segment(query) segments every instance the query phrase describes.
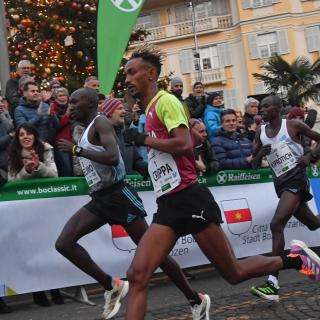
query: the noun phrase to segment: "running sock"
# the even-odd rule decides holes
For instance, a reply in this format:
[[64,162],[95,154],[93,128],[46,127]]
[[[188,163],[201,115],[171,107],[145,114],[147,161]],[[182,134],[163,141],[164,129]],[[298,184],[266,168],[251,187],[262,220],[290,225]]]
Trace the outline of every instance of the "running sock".
[[195,305],[199,305],[203,302],[202,301],[198,293],[196,292],[194,292],[192,297],[189,300],[190,305],[193,307]]
[[268,281],[272,283],[276,289],[277,289],[281,288],[279,287],[279,283],[278,278],[272,275],[269,275],[268,280]]
[[293,269],[300,270],[303,264],[303,262],[300,256],[298,255],[293,257],[291,256],[283,256],[281,257],[283,262],[283,269]]
[[113,288],[113,281],[112,276],[111,278],[108,274],[107,276],[106,283],[106,287],[105,287],[107,291],[111,291]]

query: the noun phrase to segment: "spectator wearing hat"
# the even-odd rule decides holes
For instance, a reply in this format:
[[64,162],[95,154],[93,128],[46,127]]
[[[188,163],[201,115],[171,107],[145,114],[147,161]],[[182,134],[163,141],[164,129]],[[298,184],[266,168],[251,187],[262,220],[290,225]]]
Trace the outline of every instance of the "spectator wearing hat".
[[171,93],[175,96],[182,102],[183,102],[183,96],[182,98],[183,92],[183,82],[181,78],[177,76],[171,79]]
[[21,96],[21,92],[19,92],[19,81],[21,77],[26,76],[30,76],[31,74],[31,62],[28,60],[22,60],[18,63],[16,72],[17,76],[16,78],[12,78],[7,81],[6,86],[5,97],[7,100],[9,104],[9,111],[12,118],[13,118],[15,109],[18,107]]
[[237,121],[236,112],[231,109],[226,109],[221,114],[221,119],[222,125],[221,129],[213,140],[212,145],[214,151],[219,162],[220,169],[240,169],[251,168],[252,155],[252,151],[253,145],[251,141],[243,135],[237,130]]
[[210,94],[207,100],[207,105],[204,112],[203,120],[205,124],[209,138],[210,143],[212,143],[213,139],[216,137],[217,133],[221,128],[221,113],[224,107],[223,102],[223,98],[220,92],[215,92],[211,94]]
[[202,118],[207,102],[207,98],[204,91],[204,87],[202,83],[200,82],[195,82],[193,86],[193,93],[188,96],[185,100],[185,103],[188,108],[190,115],[191,118]]
[[110,121],[114,127],[117,138],[117,140],[120,150],[125,166],[127,174],[133,174],[139,172],[145,179],[148,175],[148,167],[147,163],[143,160],[138,151],[136,146],[125,142],[123,134],[125,119],[126,110],[123,104],[120,100],[113,98],[106,98],[106,99],[102,107],[102,112]]
[[73,162],[72,157],[70,154],[60,151],[56,146],[58,141],[61,139],[72,141],[72,121],[70,117],[68,107],[69,93],[67,89],[63,87],[61,87],[54,90],[53,96],[54,100],[50,106],[50,114],[55,115],[58,119],[59,123],[55,137],[54,146],[54,152],[55,162],[57,166],[59,177],[68,177],[73,176]]

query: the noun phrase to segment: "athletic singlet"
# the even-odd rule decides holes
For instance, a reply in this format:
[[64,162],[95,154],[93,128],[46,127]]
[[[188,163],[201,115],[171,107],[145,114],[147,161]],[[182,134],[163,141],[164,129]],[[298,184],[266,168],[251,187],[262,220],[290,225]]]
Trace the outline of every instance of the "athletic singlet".
[[[125,178],[125,168],[123,160],[118,146],[117,146],[119,154],[119,164],[116,166],[110,166],[98,163],[88,159],[79,156],[79,161],[83,171],[85,177],[89,187],[89,192],[90,194],[108,187]],[[90,129],[94,122],[100,115],[98,115],[89,125],[86,129],[81,137],[79,142],[79,146],[87,150],[102,152],[107,151],[104,147],[96,145],[91,144],[88,139],[88,134]]]
[[[194,155],[186,156],[176,156],[150,148],[148,149],[148,168],[156,196],[159,197],[163,195],[180,191],[197,182],[197,176],[195,166],[195,160]],[[168,139],[170,136],[170,131],[182,125],[188,126],[188,119],[181,103],[176,97],[164,91],[159,91],[149,104],[146,110],[146,130],[149,136],[161,139]]]
[[260,138],[262,145],[266,145],[271,144],[271,153],[267,157],[270,166],[275,176],[276,180],[285,180],[289,179],[293,177],[298,173],[304,171],[299,167],[297,165],[298,160],[304,154],[304,150],[301,144],[294,141],[289,134],[287,128],[287,120],[283,118],[281,125],[280,131],[274,138],[269,138],[266,134],[266,125],[261,125],[261,131]]

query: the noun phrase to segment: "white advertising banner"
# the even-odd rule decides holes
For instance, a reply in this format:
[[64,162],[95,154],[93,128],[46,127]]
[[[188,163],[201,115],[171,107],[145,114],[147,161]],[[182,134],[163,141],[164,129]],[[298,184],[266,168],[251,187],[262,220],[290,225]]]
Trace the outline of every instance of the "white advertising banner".
[[[53,185],[52,181],[43,186],[21,190],[16,186],[6,194],[0,195],[0,296],[30,292],[93,283],[91,278],[75,267],[55,250],[55,242],[64,225],[70,217],[90,199],[83,191],[81,185],[71,180],[58,185]],[[221,209],[224,222],[222,226],[232,244],[238,258],[271,251],[271,234],[269,225],[278,201],[272,182],[261,183],[213,186],[210,189]],[[104,226],[95,232],[83,238],[79,241],[88,251],[94,260],[108,273],[114,276],[123,277],[135,253],[135,245],[119,227]],[[170,255],[183,267],[197,266],[209,263],[198,248],[191,235],[179,239]],[[287,245],[291,239],[301,239],[311,246],[320,246],[320,231],[310,231],[294,219],[290,219],[285,232]],[[156,210],[155,196],[152,191],[139,192],[148,213],[148,222],[152,221],[152,215]],[[313,179],[312,188],[317,195],[309,204],[314,213],[318,215],[319,209],[318,195],[320,188],[319,179]],[[11,196],[14,191],[16,196]]]

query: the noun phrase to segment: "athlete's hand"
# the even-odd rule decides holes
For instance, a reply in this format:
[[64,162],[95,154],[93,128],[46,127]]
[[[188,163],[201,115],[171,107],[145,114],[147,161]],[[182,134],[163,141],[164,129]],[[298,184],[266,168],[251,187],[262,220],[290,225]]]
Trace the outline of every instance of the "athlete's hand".
[[131,144],[135,144],[137,146],[141,146],[145,145],[145,140],[147,136],[146,134],[139,133],[136,129],[132,128],[130,128],[125,130],[124,129],[123,135],[125,143]]
[[311,154],[309,153],[299,158],[298,163],[298,165],[304,168],[309,166],[311,161]]
[[271,152],[271,144],[267,144],[269,145],[265,145],[261,148],[260,153],[260,155],[263,157],[270,154]]
[[57,144],[58,149],[61,151],[71,154],[73,153],[73,149],[74,143],[73,143],[69,141],[64,139],[60,139]]

